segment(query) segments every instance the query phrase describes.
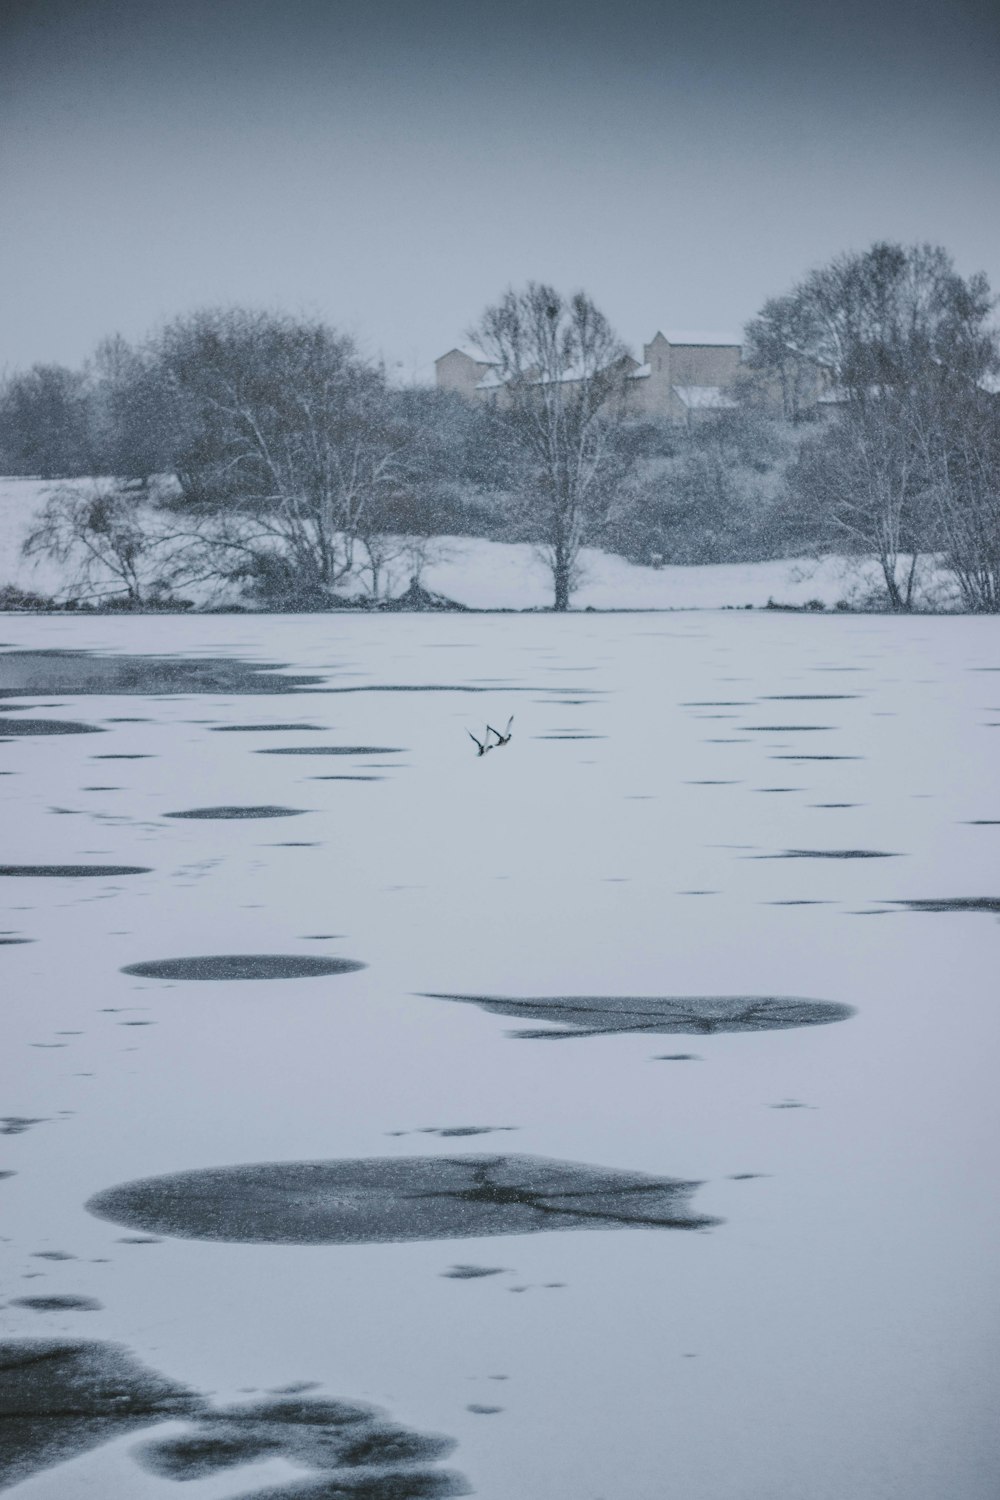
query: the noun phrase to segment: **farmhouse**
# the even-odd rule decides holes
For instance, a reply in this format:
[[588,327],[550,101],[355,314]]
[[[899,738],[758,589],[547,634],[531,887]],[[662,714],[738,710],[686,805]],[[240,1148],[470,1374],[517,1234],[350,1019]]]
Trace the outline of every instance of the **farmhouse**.
[[[785,394],[777,382],[763,380],[743,364],[742,345],[737,336],[699,331],[658,331],[650,342],[643,345],[643,362],[627,356],[626,395],[629,409],[636,414],[689,424],[705,416],[737,407],[736,386],[752,382],[761,400],[768,406],[789,416]],[[454,392],[470,400],[495,400],[504,386],[495,366],[483,352],[469,345],[451,349],[435,361],[437,388]],[[813,405],[829,400],[822,372],[811,364],[804,381],[804,404]]]

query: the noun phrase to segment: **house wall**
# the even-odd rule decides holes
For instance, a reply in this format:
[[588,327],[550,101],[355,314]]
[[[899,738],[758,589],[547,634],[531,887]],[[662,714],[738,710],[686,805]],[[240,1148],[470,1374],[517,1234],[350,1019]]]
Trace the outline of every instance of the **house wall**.
[[488,372],[490,367],[485,361],[479,362],[457,349],[453,349],[435,361],[436,373],[436,382],[439,389],[455,392],[469,399],[475,399],[483,393],[475,391],[477,384]]

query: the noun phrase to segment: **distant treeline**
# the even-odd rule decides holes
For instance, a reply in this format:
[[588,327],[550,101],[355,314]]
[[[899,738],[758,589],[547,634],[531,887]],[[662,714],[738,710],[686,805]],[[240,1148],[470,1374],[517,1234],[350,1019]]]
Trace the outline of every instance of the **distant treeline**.
[[[170,597],[187,584],[216,580],[271,608],[325,608],[353,589],[376,599],[398,584],[401,570],[418,578],[435,537],[456,534],[534,543],[550,565],[557,610],[571,601],[581,546],[598,545],[645,564],[731,562],[835,551],[879,560],[886,607],[909,610],[920,596],[919,557],[932,555],[950,572],[966,609],[1000,610],[1000,404],[994,392],[1000,367],[989,286],[982,275],[962,279],[940,247],[879,244],[813,272],[788,294],[768,302],[746,329],[746,372],[734,389],[738,404],[685,427],[637,418],[624,400],[624,347],[590,298],[531,283],[487,308],[472,335],[499,373],[495,399],[476,403],[435,389],[395,389],[349,338],[319,322],[236,307],[183,316],[134,347],[117,336],[102,343],[81,371],[43,364],[8,377],[0,389],[0,472],[52,480],[93,479],[89,484],[54,484],[25,548],[65,564],[68,594],[81,599],[111,594],[136,605]],[[820,420],[798,391],[819,365],[839,397],[836,414]]]

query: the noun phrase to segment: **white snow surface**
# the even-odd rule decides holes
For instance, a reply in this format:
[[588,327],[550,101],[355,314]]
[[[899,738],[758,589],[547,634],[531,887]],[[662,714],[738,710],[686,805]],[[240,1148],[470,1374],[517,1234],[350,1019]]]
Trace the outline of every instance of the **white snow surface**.
[[[724,565],[644,567],[594,548],[585,548],[580,557],[581,582],[572,599],[574,609],[670,610],[763,607],[770,601],[798,606],[816,598],[828,607],[862,594],[877,581],[876,565],[832,557],[820,561],[804,558]],[[493,542],[465,537],[444,537],[432,544],[433,557],[422,578],[423,586],[468,606],[481,609],[541,609],[552,605],[551,575],[531,545]],[[53,482],[27,479],[0,479],[0,583],[51,596],[66,588],[67,571],[46,559],[26,560],[20,555],[22,541]],[[180,590],[197,603],[214,602],[213,589],[204,586]],[[394,587],[400,592],[408,581],[401,563],[394,577]],[[358,592],[361,584],[355,579],[345,592]]]
[[[3,861],[150,865],[152,874],[112,880],[0,879],[4,930],[33,942],[0,948],[4,1075],[0,1113],[44,1119],[25,1134],[0,1137],[4,1228],[0,1251],[8,1335],[113,1338],[154,1369],[225,1399],[312,1379],[321,1394],[381,1403],[396,1419],[459,1439],[451,1462],[486,1500],[992,1500],[1000,1459],[997,1392],[998,921],[988,914],[908,913],[894,900],[1000,895],[999,820],[1000,644],[993,620],[710,614],[690,616],[5,617],[2,647],[240,656],[320,675],[322,688],[438,684],[439,691],[41,699],[23,714],[83,720],[107,731],[0,743]],[[497,1150],[699,1180],[694,1207],[724,1221],[702,1232],[638,1229],[351,1247],[234,1245],[174,1239],[136,1246],[82,1207],[92,1193],[138,1177],[236,1163]],[[512,1040],[509,1018],[421,996],[430,991],[512,995],[793,995],[848,1003],[858,1014],[838,1024],[763,1033]],[[369,965],[343,978],[246,983],[163,983],[121,973],[138,960],[238,952],[333,954]],[[13,1487],[11,1500],[166,1500],[178,1487],[135,1466],[132,1436]],[[221,803],[287,804],[307,811],[275,822],[175,822],[166,812]],[[231,1500],[280,1477],[272,1463],[184,1484],[185,1500]],[[405,754],[351,760],[254,752],[315,743],[398,746]],[[29,1292],[91,1295],[103,1311],[40,1314],[9,1304]],[[466,735],[515,714],[511,745],[478,760]],[[517,1126],[515,1133],[456,1139],[390,1132],[474,1125]],[[764,859],[788,849],[886,851],[883,859]],[[214,733],[223,724],[321,724],[322,732]],[[475,1281],[444,1278],[450,1264],[484,1263],[510,1270]],[[382,781],[315,780],[347,771]]]

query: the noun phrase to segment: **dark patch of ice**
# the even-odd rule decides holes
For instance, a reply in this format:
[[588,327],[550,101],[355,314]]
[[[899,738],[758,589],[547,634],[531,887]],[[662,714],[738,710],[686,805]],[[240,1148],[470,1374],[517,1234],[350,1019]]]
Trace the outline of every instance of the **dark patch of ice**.
[[34,939],[19,937],[5,937],[0,938],[0,946],[25,944],[35,941]]
[[329,1399],[288,1397],[206,1411],[195,1416],[192,1428],[185,1434],[152,1440],[132,1452],[138,1464],[158,1477],[182,1482],[202,1479],[260,1459],[277,1457],[315,1472],[311,1477],[241,1494],[241,1500],[296,1500],[307,1496],[314,1500],[337,1496],[387,1500],[468,1493],[461,1477],[433,1466],[456,1447],[452,1438],[420,1433],[395,1423],[374,1407]]
[[151,873],[150,867],[107,865],[0,865],[0,876],[21,877],[98,878],[104,878]]
[[861,695],[849,694],[781,694],[779,695],[762,695],[760,701],[764,702],[773,701],[844,701],[856,699]]
[[698,1183],[533,1157],[496,1155],[443,1158],[358,1159],[250,1164],[182,1173],[130,1182],[97,1194],[85,1206],[98,1217],[127,1226],[181,1237],[241,1243],[346,1244],[435,1240],[563,1230],[633,1227],[698,1228],[717,1222],[692,1212],[688,1202]]
[[1000,897],[956,897],[950,898],[912,899],[901,901],[893,901],[893,905],[902,906],[912,911],[923,912],[979,912],[1000,915]]
[[442,1277],[450,1279],[469,1280],[489,1277],[506,1272],[507,1268],[482,1266],[464,1263],[452,1265],[447,1271],[441,1273]]
[[875,859],[897,857],[900,855],[891,852],[861,849],[825,850],[796,850],[784,850],[777,854],[747,856],[758,860],[781,859]]
[[96,1311],[102,1309],[102,1304],[94,1298],[69,1294],[18,1298],[12,1299],[11,1305],[23,1307],[40,1312],[83,1311]]
[[863,756],[851,755],[823,754],[810,755],[806,754],[777,754],[769,758],[777,760],[785,760],[798,762],[803,761],[854,761],[863,759]]
[[323,683],[319,676],[283,675],[272,665],[236,659],[201,657],[166,657],[92,654],[88,652],[51,650],[19,651],[0,653],[0,697],[20,697],[37,694],[85,696],[209,694],[250,695],[294,693]]
[[167,813],[162,816],[177,819],[260,819],[301,815],[305,810],[274,805],[244,806],[233,805],[190,809]]
[[4,720],[2,727],[3,738],[30,736],[70,735],[102,732],[106,732],[98,726],[80,722],[43,719]]
[[129,761],[148,758],[156,758],[154,755],[145,753],[120,753],[110,754],[93,755],[91,759],[106,761]]
[[211,732],[238,732],[242,733],[322,731],[330,727],[307,723],[263,723],[259,724],[216,725]]
[[666,1054],[656,1055],[655,1060],[702,1060],[697,1054],[685,1053],[674,1053],[672,1054]]
[[235,955],[212,955],[141,962],[123,967],[121,972],[138,977],[174,980],[218,981],[237,980],[271,980],[338,975],[357,971],[367,967],[364,963],[350,960],[298,955],[239,954]]
[[268,747],[257,751],[255,753],[277,755],[331,755],[342,756],[353,755],[390,754],[404,753],[401,748],[393,747],[363,746],[317,746],[312,745],[300,747]]
[[193,1392],[143,1367],[123,1349],[108,1343],[73,1340],[34,1339],[0,1342],[0,1486],[14,1485],[41,1469],[51,1467],[89,1449],[158,1420],[172,1420],[196,1410],[202,1403]]
[[747,732],[800,733],[804,732],[831,731],[836,726],[812,725],[758,725],[756,726],[743,726]]
[[46,1122],[49,1117],[0,1117],[0,1135],[20,1135],[36,1124]]
[[478,1403],[467,1404],[466,1410],[474,1414],[497,1414],[503,1411],[503,1407],[482,1404]]
[[853,1007],[840,1003],[790,997],[656,997],[596,996],[515,998],[498,996],[431,993],[425,997],[474,1004],[487,1011],[509,1017],[561,1023],[558,1030],[532,1030],[507,1033],[518,1039],[546,1040],[634,1032],[665,1034],[710,1034],[718,1032],[759,1031],[842,1021],[855,1013]]
[[447,1470],[388,1470],[355,1476],[355,1470],[344,1476],[338,1475],[242,1493],[235,1500],[445,1500],[449,1497],[464,1496],[473,1493],[464,1477]]
[[5,1180],[18,1174],[14,1170],[2,1170],[0,1173],[0,1180]]

